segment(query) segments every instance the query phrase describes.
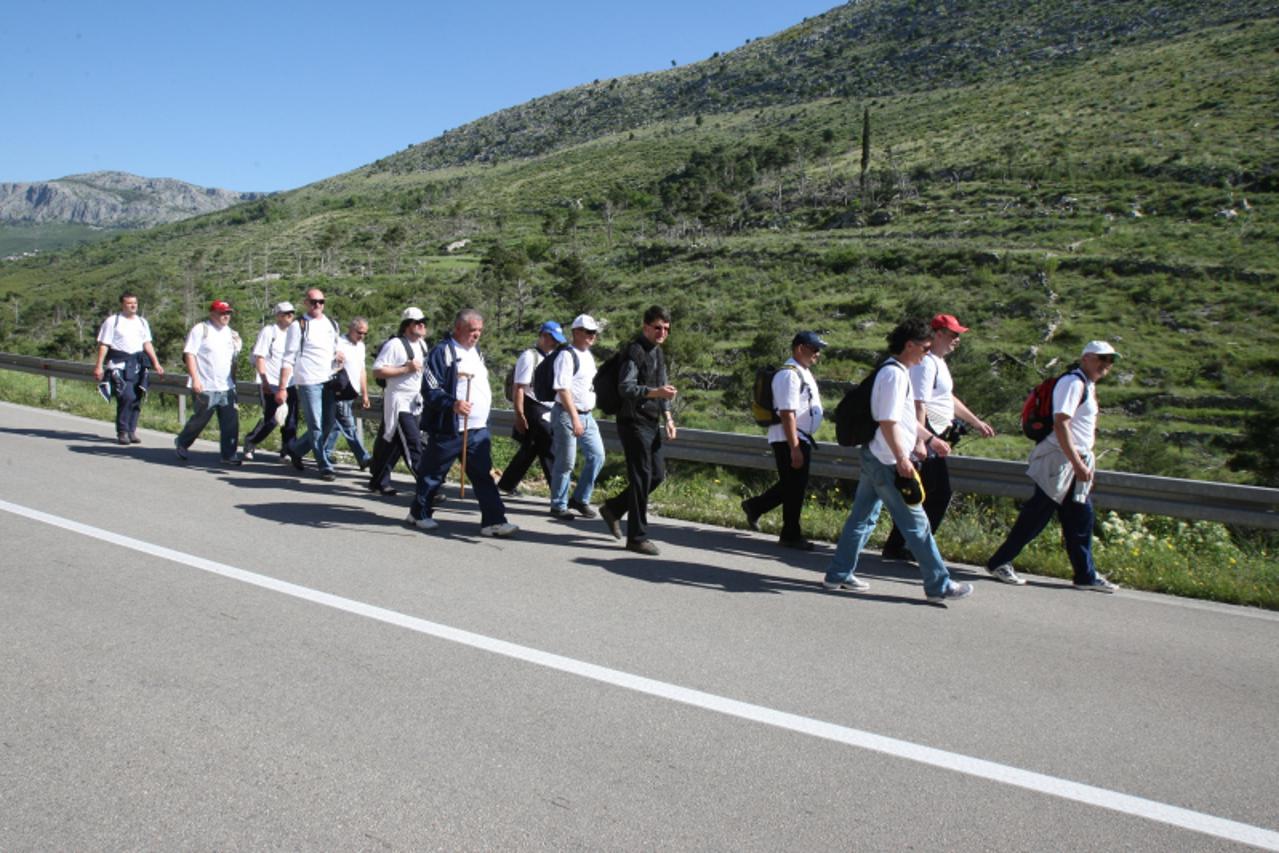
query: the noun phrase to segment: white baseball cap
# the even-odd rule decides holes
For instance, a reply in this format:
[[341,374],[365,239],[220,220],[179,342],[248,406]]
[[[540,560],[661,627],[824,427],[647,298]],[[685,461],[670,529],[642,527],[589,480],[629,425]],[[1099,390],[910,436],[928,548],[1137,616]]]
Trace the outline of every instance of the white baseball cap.
[[1088,342],[1083,350],[1083,355],[1093,354],[1096,355],[1107,355],[1116,357],[1120,356],[1110,343],[1100,340],[1096,340]]
[[596,320],[588,314],[579,314],[573,321],[571,325],[572,330],[580,328],[590,332],[598,332],[600,327]]
[[423,312],[418,307],[410,307],[405,309],[402,315],[402,321],[407,320],[419,321],[425,319]]
[[274,312],[276,315],[288,313],[296,313],[295,308],[291,302],[287,301],[282,301],[275,305]]

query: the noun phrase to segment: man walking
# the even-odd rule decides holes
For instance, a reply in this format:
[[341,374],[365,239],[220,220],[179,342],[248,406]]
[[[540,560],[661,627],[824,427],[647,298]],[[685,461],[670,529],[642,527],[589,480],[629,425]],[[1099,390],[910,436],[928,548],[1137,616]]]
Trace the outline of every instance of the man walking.
[[295,318],[295,308],[291,302],[283,301],[274,306],[274,321],[263,326],[258,335],[251,353],[259,384],[262,418],[244,438],[243,459],[252,460],[257,446],[263,442],[277,426],[276,414],[282,405],[286,411],[279,423],[281,432],[281,461],[288,457],[285,449],[296,436],[298,402],[296,389],[291,383],[286,387],[283,401],[277,402],[277,393],[282,387],[280,381],[288,330]]
[[519,449],[509,462],[498,483],[499,492],[509,495],[516,494],[520,483],[534,459],[539,461],[548,484],[551,482],[553,453],[550,421],[552,401],[538,400],[533,388],[533,374],[538,365],[560,345],[567,343],[559,322],[547,321],[540,328],[536,346],[523,351],[517,360],[513,374],[512,401],[515,417],[512,436],[519,444]]
[[1096,570],[1091,547],[1094,513],[1091,495],[1096,461],[1093,451],[1099,407],[1095,384],[1108,375],[1118,354],[1109,342],[1096,340],[1085,345],[1079,365],[1056,381],[1053,392],[1053,433],[1037,444],[1029,458],[1027,474],[1035,484],[1034,493],[1024,505],[1007,538],[987,563],[987,570],[1002,581],[1015,584],[1025,583],[1015,572],[1011,561],[1040,533],[1055,512],[1061,524],[1063,544],[1072,565],[1075,588],[1111,593],[1119,588]]
[[397,335],[384,343],[376,356],[373,367],[374,377],[385,382],[383,398],[383,419],[374,447],[368,489],[384,496],[393,496],[398,493],[391,485],[391,473],[400,457],[404,458],[411,471],[416,472],[420,461],[422,439],[419,425],[423,410],[422,386],[427,354],[423,341],[426,334],[426,323],[422,310],[411,306],[403,312]]
[[291,382],[296,386],[298,398],[308,431],[290,442],[285,449],[296,469],[303,470],[302,457],[312,451],[322,480],[331,481],[337,478],[326,452],[327,439],[335,424],[335,400],[329,380],[340,363],[337,351],[337,342],[340,334],[337,322],[325,314],[325,296],[321,290],[313,288],[306,293],[306,313],[289,327],[281,375],[281,387],[276,393],[277,402],[285,402],[285,390]]
[[927,322],[919,318],[902,322],[888,336],[890,356],[877,371],[871,393],[871,415],[878,424],[873,437],[860,451],[861,471],[849,517],[845,523],[823,583],[825,590],[865,591],[870,585],[855,576],[861,550],[876,526],[881,506],[886,506],[918,562],[928,601],[938,603],[966,598],[974,592],[971,583],[953,583],[935,544],[922,506],[908,504],[898,484],[898,478],[914,484],[916,475],[911,456],[923,458],[929,439],[919,434],[908,373],[909,369],[919,363],[932,344],[932,333]]
[[425,532],[436,529],[433,501],[453,463],[461,456],[465,457],[464,474],[471,484],[481,509],[481,536],[509,537],[519,529],[507,521],[504,506],[492,477],[491,441],[487,423],[491,407],[491,393],[486,366],[477,346],[483,330],[483,316],[475,309],[465,309],[456,314],[452,332],[429,352],[425,371],[423,424],[430,436],[417,470],[417,493],[406,522]]
[[[968,331],[952,314],[937,314],[930,323],[933,332],[931,349],[919,364],[911,368],[910,374],[915,410],[920,427],[936,438],[929,440],[929,451],[919,466],[920,478],[925,491],[923,507],[935,536],[953,496],[945,457],[934,449],[944,443],[950,451],[958,440],[954,431],[955,421],[970,426],[982,437],[992,437],[995,433],[993,428],[974,414],[954,393],[954,383],[945,359],[959,346],[960,335]],[[893,526],[881,555],[887,559],[910,559],[901,530]]]
[[[345,372],[352,388],[357,391],[362,410],[368,410],[371,406],[368,394],[367,381],[365,340],[369,329],[368,319],[356,316],[349,324],[347,334],[338,339],[337,350],[340,369]],[[335,426],[329,433],[325,449],[326,458],[333,460],[339,434],[343,437],[362,471],[370,464],[371,455],[365,447],[359,426],[354,415],[355,399],[335,400]]]
[[776,423],[770,424],[767,438],[774,453],[779,481],[759,496],[741,502],[750,529],[759,530],[758,518],[778,506],[782,506],[783,522],[779,543],[784,546],[801,550],[812,550],[814,545],[803,535],[800,522],[815,441],[814,436],[822,423],[823,409],[818,387],[811,371],[826,344],[814,331],[801,331],[792,338],[792,355],[773,376],[772,391]]
[[676,388],[669,383],[662,347],[671,330],[671,315],[664,307],[653,305],[645,312],[640,333],[627,347],[619,369],[619,395],[622,402],[617,417],[617,431],[624,450],[628,480],[626,489],[603,504],[598,512],[614,537],[621,539],[620,518],[627,517],[627,549],[646,555],[658,555],[659,549],[648,537],[647,509],[649,496],[665,479],[665,465],[661,439],[675,440],[677,435],[670,402],[677,394]]
[[124,445],[140,443],[137,429],[143,399],[148,387],[148,361],[158,376],[165,373],[154,350],[149,324],[138,312],[139,301],[137,295],[127,291],[119,297],[120,310],[106,318],[98,331],[96,364],[93,373],[96,381],[102,382],[108,374],[110,391],[116,398],[117,407],[116,418],[117,444]]
[[[582,314],[574,319],[571,329],[572,346],[561,350],[555,357],[553,387],[556,396],[551,415],[553,467],[551,481],[551,515],[557,519],[570,520],[576,517],[570,508],[583,517],[592,518],[597,514],[590,503],[595,481],[603,465],[605,456],[603,442],[591,411],[595,405],[593,382],[596,372],[596,365],[590,350],[598,335],[599,325],[591,315]],[[579,445],[583,454],[583,464],[576,487],[570,498],[569,487]]]
[[232,306],[221,299],[211,302],[209,318],[193,327],[187,336],[184,348],[184,360],[189,377],[188,383],[194,398],[195,410],[175,440],[175,451],[178,459],[188,460],[188,449],[199,436],[213,415],[217,414],[220,436],[221,459],[224,464],[238,465],[242,462],[236,455],[238,436],[238,416],[233,362],[242,348],[240,336],[230,328]]

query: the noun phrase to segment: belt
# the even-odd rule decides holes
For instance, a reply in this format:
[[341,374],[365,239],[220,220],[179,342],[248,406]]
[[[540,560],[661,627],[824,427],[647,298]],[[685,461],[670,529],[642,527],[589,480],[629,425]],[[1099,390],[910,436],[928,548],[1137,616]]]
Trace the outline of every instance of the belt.
[[577,410],[578,415],[587,415],[591,414],[591,410]]

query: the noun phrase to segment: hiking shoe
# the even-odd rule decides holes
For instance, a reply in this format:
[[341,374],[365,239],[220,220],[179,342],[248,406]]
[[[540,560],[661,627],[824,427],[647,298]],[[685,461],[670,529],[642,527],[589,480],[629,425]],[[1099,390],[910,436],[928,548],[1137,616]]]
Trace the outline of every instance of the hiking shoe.
[[242,458],[251,462],[254,458],[255,445],[253,442],[245,440],[243,447]]
[[814,550],[815,546],[811,541],[802,537],[797,538],[783,538],[778,540],[781,546],[787,548],[804,551],[810,551]]
[[510,488],[504,488],[499,485],[498,489],[500,494],[506,497],[520,497],[524,495],[524,491],[517,485]]
[[305,467],[301,456],[290,451],[286,453],[291,465],[298,471],[304,471]]
[[901,546],[886,546],[881,551],[882,559],[912,562],[915,561],[914,555],[908,548]]
[[869,590],[870,584],[851,574],[846,580],[838,581],[823,580],[822,585],[823,589],[830,591],[834,591],[842,589],[857,592],[863,592]]
[[570,499],[568,503],[568,507],[576,511],[584,518],[591,519],[598,517],[597,511],[588,503],[574,499]]
[[174,443],[175,453],[178,459],[183,461],[187,461],[189,457],[188,456],[187,449],[178,444],[178,441],[175,437]]
[[512,523],[506,522],[486,526],[481,528],[481,535],[488,537],[505,538],[511,536],[519,530],[518,526]]
[[221,459],[221,464],[229,466],[238,467],[242,465],[242,459],[239,457],[230,457],[232,458]]
[[740,504],[741,508],[745,515],[748,528],[754,531],[760,531],[759,518],[759,514],[751,512],[748,500],[742,500]]
[[134,432],[129,434],[129,442],[132,444],[138,444],[142,443],[142,441],[136,432]]
[[1119,589],[1118,585],[1111,582],[1098,572],[1092,582],[1074,582],[1074,588],[1079,589],[1090,590],[1105,593],[1113,593]]
[[361,472],[366,471],[371,463],[371,458],[367,457],[365,459],[357,461],[358,468]]
[[646,555],[657,556],[660,552],[656,545],[648,539],[632,542],[628,542],[626,546],[627,550]]
[[948,582],[946,589],[939,595],[927,595],[927,601],[935,603],[943,603],[947,601],[963,599],[973,595],[974,589],[971,583],[960,583]]
[[599,516],[606,525],[610,533],[615,540],[621,540],[623,536],[619,518],[609,509],[608,504],[602,504],[599,510]]
[[439,527],[439,523],[430,517],[425,517],[420,519],[414,518],[411,513],[405,519],[406,524],[422,531],[433,531]]
[[993,567],[987,567],[988,573],[1004,583],[1015,585],[1025,585],[1026,581],[1018,576],[1010,562]]
[[382,496],[395,496],[398,494],[398,490],[388,486],[374,485],[370,484],[365,487],[371,491]]
[[332,470],[325,470],[320,472],[319,476],[321,480],[328,482],[336,481],[336,473]]
[[567,521],[571,521],[577,518],[577,515],[566,508],[551,507],[549,511],[550,516],[558,520]]
[[125,433],[122,432],[117,434],[117,444],[120,445],[126,446],[130,444],[129,436]]

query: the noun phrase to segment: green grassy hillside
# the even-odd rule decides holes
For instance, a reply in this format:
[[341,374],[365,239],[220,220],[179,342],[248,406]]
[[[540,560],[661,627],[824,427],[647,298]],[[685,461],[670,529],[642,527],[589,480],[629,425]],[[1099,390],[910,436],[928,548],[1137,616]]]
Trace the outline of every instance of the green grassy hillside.
[[[422,306],[439,332],[455,308],[472,303],[486,311],[489,358],[502,371],[541,320],[588,310],[612,322],[606,346],[633,330],[642,307],[659,300],[676,310],[671,353],[687,424],[746,430],[745,383],[755,361],[781,357],[780,343],[798,327],[818,328],[834,344],[819,372],[842,380],[863,374],[892,325],[905,314],[950,311],[974,328],[953,360],[960,396],[1007,432],[1026,389],[1096,336],[1110,338],[1126,356],[1103,394],[1105,466],[1231,480],[1253,475],[1225,468],[1244,421],[1274,398],[1271,380],[1279,366],[1279,232],[1275,218],[1279,156],[1279,19],[1257,4],[1072,4],[1067,19],[1057,4],[915,4],[866,2],[845,7],[696,66],[582,87],[492,117],[348,174],[233,209],[47,257],[0,265],[0,348],[68,357],[87,357],[95,325],[125,286],[139,290],[167,361],[177,363],[182,334],[214,294],[234,300],[243,332],[258,324],[272,302],[318,284],[338,317],[367,314],[380,341],[406,304]],[[1013,438],[965,444],[965,452],[1021,457],[1026,442]],[[862,175],[863,116],[870,118],[869,169]]]

